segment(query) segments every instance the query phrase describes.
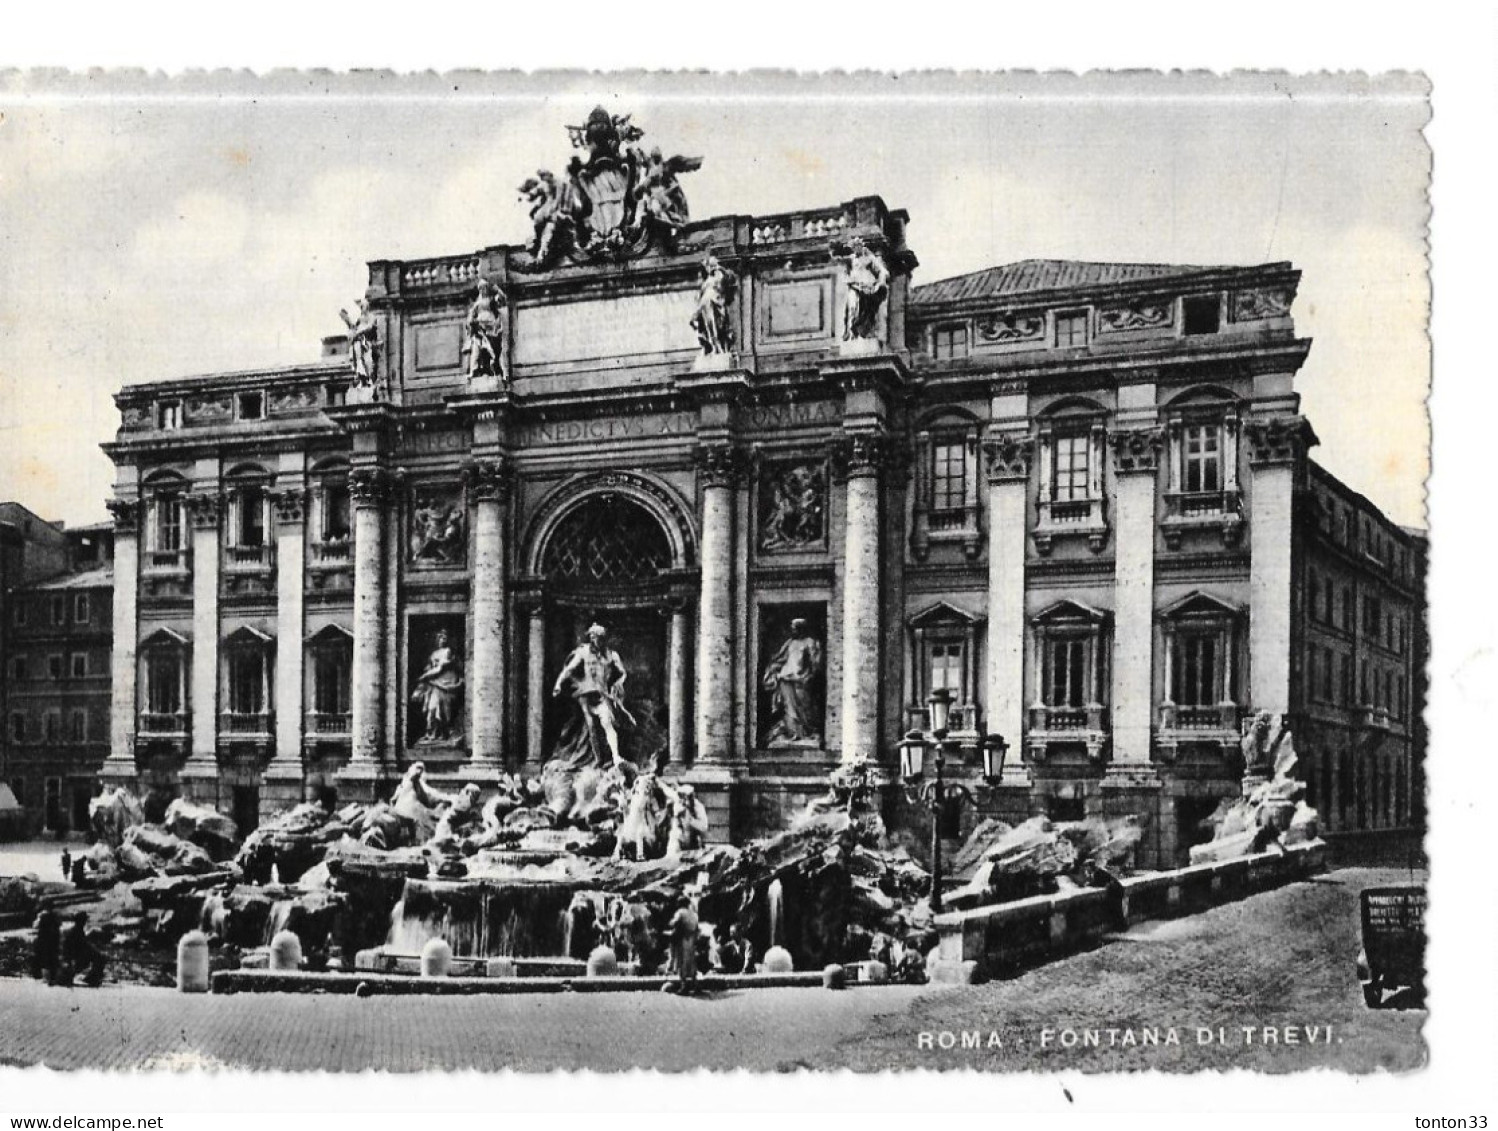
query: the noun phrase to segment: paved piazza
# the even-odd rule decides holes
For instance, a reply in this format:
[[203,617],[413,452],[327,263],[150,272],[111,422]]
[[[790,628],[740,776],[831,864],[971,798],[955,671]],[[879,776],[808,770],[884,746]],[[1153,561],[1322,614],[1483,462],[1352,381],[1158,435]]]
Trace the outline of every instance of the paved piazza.
[[[992,1070],[1061,1069],[1071,1070],[1245,1068],[1287,1072],[1331,1064],[1354,1070],[1412,1070],[1424,1063],[1423,1009],[1366,1010],[1352,971],[1357,945],[1356,895],[1363,887],[1405,881],[1410,873],[1391,869],[1345,869],[1174,922],[1148,922],[1098,948],[1003,981],[976,987],[871,987],[839,993],[807,989],[736,992],[690,1001],[659,993],[450,998],[369,998],[266,995],[198,996],[134,987],[63,991],[17,980],[3,983],[7,1022],[0,1032],[0,1061],[10,1064],[44,1063],[53,1067],[221,1067],[347,1070],[621,1068],[803,1068],[974,1067]],[[1100,1029],[1101,1047],[1060,1048],[1064,1030]],[[980,1032],[982,1049],[939,1049],[941,1033]],[[1176,1026],[1181,1044],[1145,1046],[1142,1032]],[[1196,1027],[1226,1028],[1227,1044],[1197,1045]],[[1297,1045],[1259,1043],[1269,1028],[1281,1039],[1288,1026],[1299,1026]],[[1308,1026],[1331,1027],[1332,1043],[1306,1043]],[[1256,1041],[1245,1046],[1241,1026],[1255,1027]],[[1223,1003],[1256,1002],[1249,1013]],[[1003,1047],[988,1047],[995,1032]]]

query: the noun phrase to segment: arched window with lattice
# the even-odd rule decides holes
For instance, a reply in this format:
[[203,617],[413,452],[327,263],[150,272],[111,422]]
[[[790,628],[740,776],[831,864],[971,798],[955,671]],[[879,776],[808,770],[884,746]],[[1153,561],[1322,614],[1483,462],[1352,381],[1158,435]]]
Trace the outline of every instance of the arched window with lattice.
[[561,518],[547,543],[542,560],[542,575],[549,580],[591,585],[648,580],[672,564],[672,551],[665,533],[655,517],[637,503],[619,494],[594,495]]

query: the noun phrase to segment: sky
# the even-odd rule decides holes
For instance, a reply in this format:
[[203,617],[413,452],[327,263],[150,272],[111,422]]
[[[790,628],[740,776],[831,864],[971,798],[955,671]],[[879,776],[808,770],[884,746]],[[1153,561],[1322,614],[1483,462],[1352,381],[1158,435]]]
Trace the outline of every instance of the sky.
[[0,75],[0,495],[72,524],[103,519],[114,471],[99,447],[119,425],[111,395],[125,383],[313,360],[365,283],[367,260],[454,254],[530,237],[516,185],[539,168],[561,169],[571,154],[564,125],[581,122],[595,103],[633,116],[652,146],[705,159],[684,182],[694,217],[778,212],[876,195],[909,212],[917,283],[1030,257],[1206,264],[1292,262],[1304,273],[1293,312],[1298,333],[1315,341],[1296,385],[1321,442],[1315,458],[1402,523],[1423,527],[1430,355],[1428,342],[1426,86],[1414,77],[1239,75],[769,75],[329,75],[289,73],[278,76]]

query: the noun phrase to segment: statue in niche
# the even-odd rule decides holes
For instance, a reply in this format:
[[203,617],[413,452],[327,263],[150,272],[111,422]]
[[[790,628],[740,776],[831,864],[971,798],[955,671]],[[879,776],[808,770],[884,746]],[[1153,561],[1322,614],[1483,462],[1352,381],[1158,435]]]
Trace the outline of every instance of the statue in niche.
[[464,685],[461,662],[451,647],[447,630],[439,630],[424,670],[417,679],[411,699],[418,705],[424,719],[425,732],[418,741],[424,744],[450,741],[454,738]]
[[821,644],[809,633],[808,622],[803,618],[793,618],[790,623],[790,636],[781,646],[765,669],[762,684],[771,694],[772,723],[766,741],[767,746],[818,745],[821,740],[818,723],[821,713],[812,685],[822,671],[823,653]]
[[733,331],[729,314],[729,308],[736,282],[736,276],[721,264],[710,252],[704,259],[696,306],[689,324],[698,337],[704,356],[728,354],[732,351],[734,343]]
[[821,541],[824,533],[825,486],[822,466],[814,464],[796,464],[769,472],[763,482],[766,500],[762,505],[762,516],[759,545],[762,550],[770,551],[799,549],[814,545]]
[[463,511],[457,502],[432,497],[417,497],[413,508],[410,537],[411,558],[414,562],[441,565],[461,564],[464,557],[465,541],[465,525]]
[[502,359],[503,332],[501,311],[499,307],[500,293],[487,279],[479,279],[476,298],[469,309],[466,324],[469,380],[486,376],[503,378]]
[[619,731],[621,721],[632,726],[637,722],[622,702],[627,673],[617,652],[607,646],[605,628],[595,623],[587,631],[587,640],[573,651],[566,660],[552,690],[553,697],[559,697],[570,686],[572,695],[578,706],[577,726],[565,734],[554,757],[572,761],[583,751],[591,751],[594,764],[623,767],[626,763],[621,753]]
[[885,340],[885,305],[889,294],[890,274],[881,256],[867,245],[861,237],[854,237],[849,244],[844,265],[846,289],[843,341],[862,339]]
[[362,298],[357,301],[358,318],[352,318],[344,308],[339,312],[348,330],[349,359],[352,374],[351,391],[356,391],[354,399],[366,402],[385,399],[377,375],[377,360],[379,341],[378,325],[369,309],[367,300]]

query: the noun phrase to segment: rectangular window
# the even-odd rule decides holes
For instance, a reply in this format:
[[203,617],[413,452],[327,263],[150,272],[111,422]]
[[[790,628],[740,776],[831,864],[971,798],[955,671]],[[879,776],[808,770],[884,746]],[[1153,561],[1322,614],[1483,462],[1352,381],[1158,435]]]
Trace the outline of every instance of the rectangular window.
[[236,546],[248,548],[262,547],[265,543],[265,520],[266,494],[262,488],[252,486],[243,488],[236,495],[237,511],[235,530]]
[[314,709],[316,713],[327,715],[342,715],[350,713],[350,670],[351,650],[346,647],[324,647],[317,652],[314,677]]
[[1345,631],[1350,632],[1354,629],[1356,621],[1354,591],[1351,584],[1343,587],[1343,610],[1341,627]]
[[262,392],[241,392],[236,399],[238,419],[245,421],[259,420],[264,418],[264,396]]
[[1187,335],[1214,334],[1219,331],[1220,311],[1220,301],[1217,295],[1187,297],[1183,301],[1183,332]]
[[1082,707],[1087,703],[1086,670],[1087,640],[1075,637],[1053,637],[1048,639],[1045,671],[1044,704],[1051,707]]
[[1381,601],[1378,597],[1368,596],[1364,599],[1363,612],[1363,631],[1372,638],[1377,639],[1382,629],[1382,616]]
[[1324,579],[1324,594],[1323,607],[1325,624],[1334,625],[1336,621],[1335,612],[1335,591],[1332,578],[1329,576]]
[[[26,741],[27,731],[25,715],[19,712],[12,712],[10,716],[10,736],[12,741],[16,743],[22,743]],[[17,790],[18,799],[21,793]]]
[[1058,313],[1055,317],[1055,345],[1062,348],[1086,345],[1088,340],[1088,315],[1086,311]]
[[11,676],[12,682],[23,682],[29,678],[27,659],[24,655],[12,656],[11,665]]
[[164,430],[175,430],[181,427],[181,402],[176,400],[161,401],[158,405],[158,427]]
[[90,605],[89,594],[76,594],[74,600],[74,621],[78,624],[87,624],[90,619]]
[[347,390],[347,385],[339,383],[329,383],[325,388],[326,404],[330,407],[338,407],[346,404]]
[[1220,491],[1222,482],[1221,465],[1221,435],[1219,425],[1186,425],[1183,430],[1183,476],[1184,490],[1189,493],[1212,493]]
[[952,694],[954,701],[960,702],[964,698],[963,675],[963,645],[959,642],[934,642],[928,645],[928,693],[944,689]]
[[933,450],[933,508],[937,510],[951,510],[964,508],[967,492],[966,475],[966,445],[961,441],[935,443]]
[[1184,706],[1212,706],[1218,703],[1222,660],[1222,640],[1218,633],[1184,632],[1177,637],[1173,668],[1173,700]]
[[1325,649],[1323,653],[1323,666],[1321,674],[1321,696],[1324,701],[1330,703],[1333,699],[1335,655],[1330,649]]
[[322,513],[322,540],[326,542],[344,540],[348,538],[350,531],[350,498],[348,488],[341,484],[331,484],[324,487]]
[[54,595],[50,602],[50,615],[51,625],[60,626],[66,624],[66,598],[60,595]]
[[12,622],[15,627],[25,627],[28,622],[28,609],[27,604],[24,599],[17,599],[12,609]]
[[153,550],[164,552],[176,552],[182,548],[182,499],[174,496],[163,496],[156,499],[154,508],[156,521],[154,525],[155,543]]
[[70,674],[73,679],[82,679],[88,676],[87,653],[73,653],[70,657]]
[[229,657],[229,711],[235,714],[256,715],[265,712],[265,659],[262,652],[252,649],[240,649],[232,652]]
[[1053,497],[1057,502],[1080,501],[1089,498],[1091,437],[1084,435],[1056,437],[1055,443]]
[[179,714],[182,710],[182,658],[178,652],[165,649],[157,649],[150,654],[147,661],[146,674],[148,711],[154,714]]
[[965,357],[968,353],[968,330],[965,323],[935,327],[932,332],[932,358],[937,360]]
[[1318,623],[1321,619],[1321,593],[1318,576],[1314,570],[1309,570],[1308,575],[1309,604],[1310,603],[1309,613],[1312,623]]
[[45,741],[49,743],[56,743],[61,739],[62,721],[60,711],[54,709],[46,712],[44,716],[44,733]]
[[87,714],[85,710],[75,709],[69,715],[69,741],[75,743],[84,743],[87,739]]
[[1348,706],[1353,705],[1354,691],[1354,659],[1350,656],[1344,656],[1342,660],[1341,683],[1341,703]]
[[53,654],[48,656],[48,677],[54,681],[63,679],[64,667],[64,662],[62,654]]

